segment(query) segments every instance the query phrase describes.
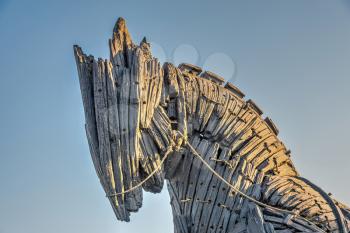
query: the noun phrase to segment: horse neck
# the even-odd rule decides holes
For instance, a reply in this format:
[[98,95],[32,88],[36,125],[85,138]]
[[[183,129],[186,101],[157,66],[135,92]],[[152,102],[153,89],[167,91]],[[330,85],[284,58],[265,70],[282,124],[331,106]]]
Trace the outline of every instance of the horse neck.
[[245,101],[233,85],[227,85],[224,87],[210,80],[183,71],[178,77],[179,83],[183,82],[183,98],[181,95],[181,88],[179,88],[179,96],[170,103],[167,108],[170,119],[177,117],[173,112],[180,111],[175,106],[184,106],[184,113],[182,119],[177,119],[177,126],[189,139],[193,144],[198,144],[198,150],[203,150],[202,156],[205,157],[209,150],[213,154],[207,159],[225,159],[224,163],[233,160],[245,161],[246,163],[250,163],[253,168],[260,170],[264,173],[274,175],[296,175],[296,171],[289,157],[289,152],[281,141],[277,138],[278,130],[269,118],[261,119],[262,112],[252,100]]
[[[183,74],[184,88],[183,92],[184,96],[183,100],[186,107],[186,132],[190,143],[208,164],[222,177],[256,199],[260,199],[260,191],[253,187],[259,187],[266,175],[297,175],[292,163],[289,158],[288,152],[282,143],[278,139],[276,130],[270,121],[261,119],[261,112],[252,101],[245,101],[234,92],[206,79],[189,74]],[[220,216],[226,211],[236,211],[243,215],[248,209],[242,209],[242,198],[236,195],[198,159],[188,149],[182,151],[175,152],[168,167],[168,188],[171,198],[175,224],[187,224],[194,231],[205,232],[212,227],[218,227],[218,221],[228,220],[223,217],[211,217],[216,215]],[[168,113],[172,112],[171,107],[168,106]]]

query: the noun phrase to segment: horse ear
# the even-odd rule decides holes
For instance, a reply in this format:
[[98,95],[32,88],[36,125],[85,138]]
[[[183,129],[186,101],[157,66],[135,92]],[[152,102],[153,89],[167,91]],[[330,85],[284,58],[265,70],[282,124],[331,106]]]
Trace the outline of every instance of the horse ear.
[[119,66],[130,67],[131,63],[130,55],[131,51],[135,46],[133,42],[127,27],[124,19],[120,17],[117,21],[114,27],[112,39],[109,40],[110,52],[111,60],[114,64]]
[[113,32],[113,36],[116,41],[118,41],[119,40],[124,47],[124,49],[134,47],[131,36],[126,25],[126,22],[121,16],[117,21],[114,27]]

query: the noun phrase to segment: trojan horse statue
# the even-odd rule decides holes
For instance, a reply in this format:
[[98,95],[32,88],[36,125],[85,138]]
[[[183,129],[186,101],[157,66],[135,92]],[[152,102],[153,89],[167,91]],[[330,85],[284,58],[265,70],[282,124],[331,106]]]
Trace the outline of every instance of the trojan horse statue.
[[149,43],[144,38],[138,46],[132,41],[124,20],[119,18],[115,26],[112,37],[109,41],[110,60],[97,59],[84,54],[79,46],[73,46],[77,65],[86,121],[85,127],[89,146],[94,167],[117,218],[123,221],[129,221],[130,213],[138,211],[142,204],[143,191],[157,193],[161,191],[165,180],[170,195],[175,233],[196,233],[215,232],[230,233],[247,232],[251,233],[328,232],[350,232],[350,209],[326,193],[319,187],[299,175],[291,160],[291,153],[278,138],[278,130],[270,118],[262,118],[263,112],[252,100],[245,100],[245,95],[231,83],[227,83],[219,76],[191,64],[182,64],[177,67],[169,63],[161,65],[157,59],[152,56]]

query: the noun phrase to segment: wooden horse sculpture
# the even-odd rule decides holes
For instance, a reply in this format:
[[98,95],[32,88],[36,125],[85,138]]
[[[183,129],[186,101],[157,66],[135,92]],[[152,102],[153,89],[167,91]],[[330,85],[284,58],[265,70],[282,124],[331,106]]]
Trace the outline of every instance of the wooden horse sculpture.
[[142,190],[156,193],[161,191],[165,179],[170,195],[175,229],[175,233],[223,232],[235,233],[242,232],[272,233],[307,232],[349,232],[350,224],[350,209],[334,199],[308,180],[299,176],[290,158],[290,153],[278,138],[278,130],[269,118],[262,119],[262,110],[251,100],[244,101],[244,94],[236,87],[230,83],[225,84],[222,78],[208,71],[202,72],[201,68],[188,64],[181,64],[178,68],[167,62],[162,66],[151,54],[150,45],[144,38],[139,46],[133,43],[123,19],[118,19],[112,37],[109,41],[110,51],[110,60],[104,60],[85,55],[78,46],[74,46],[86,121],[86,132],[92,158],[97,174],[116,215],[119,220],[129,221],[130,212],[137,212],[142,204]]

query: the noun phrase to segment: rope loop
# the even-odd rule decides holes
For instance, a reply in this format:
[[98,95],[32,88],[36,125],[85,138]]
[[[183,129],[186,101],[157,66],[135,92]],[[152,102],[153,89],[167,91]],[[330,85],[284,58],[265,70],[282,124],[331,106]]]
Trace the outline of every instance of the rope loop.
[[175,144],[170,144],[172,145],[168,146],[165,152],[161,161],[158,165],[146,178],[136,185],[124,191],[116,193],[108,194],[106,194],[106,197],[111,197],[120,196],[133,191],[140,187],[144,184],[156,174],[162,167],[164,163],[169,155],[174,149]]
[[[107,194],[106,197],[113,197],[123,195],[131,192],[140,187],[150,179],[157,172],[161,169],[164,163],[171,152],[180,150],[181,146],[186,146],[215,176],[223,182],[229,187],[236,193],[258,205],[262,207],[266,208],[287,214],[285,221],[298,217],[314,227],[320,232],[327,233],[323,229],[319,228],[316,224],[300,215],[296,212],[272,206],[259,201],[252,197],[244,193],[238,189],[225,179],[212,168],[193,147],[189,142],[186,136],[183,135],[180,131],[174,130],[172,137],[173,139],[170,144],[167,148],[160,163],[146,178],[136,185],[127,190],[120,192],[111,194]],[[190,201],[190,199],[180,201],[185,202]]]

